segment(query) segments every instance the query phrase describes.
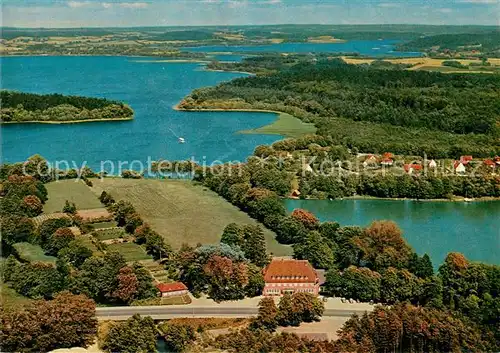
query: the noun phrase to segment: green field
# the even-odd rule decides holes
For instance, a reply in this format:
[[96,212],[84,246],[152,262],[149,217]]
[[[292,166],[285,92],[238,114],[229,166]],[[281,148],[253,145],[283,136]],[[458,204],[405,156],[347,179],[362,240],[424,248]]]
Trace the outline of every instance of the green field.
[[56,263],[56,258],[52,256],[45,255],[43,249],[38,245],[31,244],[26,242],[20,242],[22,243],[17,243],[13,245],[19,256],[22,260],[30,262],[36,261],[45,262]]
[[108,251],[117,251],[122,254],[127,262],[134,261],[146,260],[151,258],[145,251],[145,250],[138,245],[134,243],[120,243],[116,244],[110,244],[106,247]]
[[250,130],[245,130],[238,132],[244,134],[272,134],[281,135],[286,137],[295,138],[308,134],[313,134],[316,132],[316,128],[314,124],[301,122],[301,120],[289,114],[285,113],[279,113],[278,119],[274,122],[268,125],[258,128]]
[[[105,178],[102,183],[96,183],[93,189],[96,194],[104,190],[110,193],[117,200],[127,200],[131,202],[143,218],[175,248],[179,248],[183,242],[194,246],[198,243],[207,244],[219,242],[222,232],[226,225],[233,222],[243,224],[253,224],[257,222],[246,214],[213,192],[204,187],[195,185],[191,181],[173,180],[168,180]],[[266,229],[265,234],[267,242],[268,251],[276,255],[291,255],[291,248],[280,244],[276,241],[274,233]]]
[[94,237],[101,241],[119,238],[123,238],[123,237],[127,236],[127,234],[124,229],[120,228],[115,228],[107,229],[104,228],[96,230],[93,233]]
[[44,206],[44,212],[47,213],[61,212],[64,206],[66,200],[76,203],[77,209],[91,209],[103,207],[96,196],[84,182],[72,179],[70,180],[63,180],[45,184],[48,192],[48,200]]
[[117,223],[114,221],[110,221],[106,222],[103,222],[93,223],[92,226],[94,229],[99,229],[112,228],[117,226]]

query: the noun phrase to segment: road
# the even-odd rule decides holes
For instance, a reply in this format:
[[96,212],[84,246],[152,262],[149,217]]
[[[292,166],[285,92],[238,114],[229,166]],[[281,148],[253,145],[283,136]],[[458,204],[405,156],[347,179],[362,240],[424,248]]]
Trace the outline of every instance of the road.
[[[241,307],[233,306],[229,307],[205,306],[197,306],[190,305],[186,306],[154,306],[120,307],[100,307],[96,309],[98,320],[125,320],[135,314],[139,314],[142,316],[150,316],[154,319],[167,319],[185,317],[197,318],[210,317],[230,317],[234,318],[249,317],[257,315],[257,307]],[[347,318],[355,313],[362,314],[366,311],[358,309],[326,309],[323,316],[332,317]]]

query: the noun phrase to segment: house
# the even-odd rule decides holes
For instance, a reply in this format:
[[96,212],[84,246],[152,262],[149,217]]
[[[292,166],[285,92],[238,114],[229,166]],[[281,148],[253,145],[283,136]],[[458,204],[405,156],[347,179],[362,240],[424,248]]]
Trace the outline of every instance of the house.
[[310,293],[314,295],[318,295],[320,286],[318,275],[317,273],[310,263],[306,260],[298,260],[281,258],[277,259],[275,258],[266,267],[263,272],[265,285],[263,291],[263,295],[268,296],[279,296],[285,294],[291,294],[297,292],[303,292]]
[[392,166],[394,162],[391,158],[384,158],[386,159],[382,159],[382,161],[380,163],[381,165],[386,166]]
[[494,160],[497,165],[500,165],[500,156],[496,156],[495,158],[494,156]]
[[496,167],[496,163],[492,160],[490,159],[485,160],[483,163],[485,163],[483,164],[489,167],[494,168]]
[[299,190],[297,189],[296,189],[292,191],[291,196],[293,198],[299,198],[301,194]]
[[404,167],[404,171],[408,174],[412,174],[415,172],[421,171],[422,169],[422,165],[418,164],[405,164]]
[[453,165],[453,168],[456,173],[460,173],[461,174],[465,173],[466,169],[464,164],[463,163],[459,161],[455,161]]
[[160,292],[160,296],[162,297],[181,296],[187,294],[188,294],[188,288],[181,282],[176,282],[172,283],[160,283],[156,285],[156,286]]
[[471,160],[472,162],[473,157],[469,155],[464,155],[466,156],[462,156],[460,157],[460,161],[464,166],[467,165]]
[[392,153],[388,152],[387,152],[383,154],[382,158],[385,159],[393,159],[394,157],[394,155]]
[[377,164],[377,158],[373,155],[368,155],[364,162],[363,161],[363,166],[366,167],[370,165],[376,166]]
[[428,167],[431,169],[435,169],[437,166],[437,164],[435,160],[430,160],[428,163]]

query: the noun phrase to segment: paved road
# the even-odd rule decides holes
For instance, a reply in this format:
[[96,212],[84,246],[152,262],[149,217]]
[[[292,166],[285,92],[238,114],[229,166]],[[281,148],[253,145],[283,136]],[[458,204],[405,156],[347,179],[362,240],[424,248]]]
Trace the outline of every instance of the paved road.
[[[182,317],[249,317],[257,315],[257,308],[253,307],[224,307],[194,306],[190,305],[188,306],[154,306],[132,307],[107,307],[97,308],[97,318],[101,320],[125,320],[135,314],[139,314],[143,316],[150,316],[154,319],[166,319]],[[353,313],[361,314],[365,312],[361,310],[345,309],[326,309],[323,316],[349,318]]]

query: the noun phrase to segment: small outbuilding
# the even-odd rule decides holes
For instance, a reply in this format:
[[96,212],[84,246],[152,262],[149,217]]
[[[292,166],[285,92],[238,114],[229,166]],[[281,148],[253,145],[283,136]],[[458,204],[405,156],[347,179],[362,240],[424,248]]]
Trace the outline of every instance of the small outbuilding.
[[160,292],[160,296],[163,297],[180,296],[188,294],[188,289],[184,283],[180,282],[175,282],[171,283],[160,283],[156,285],[156,286]]

